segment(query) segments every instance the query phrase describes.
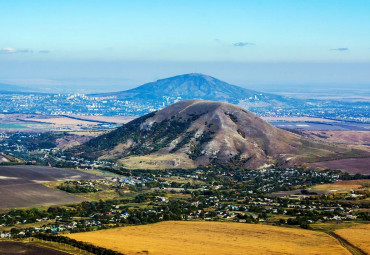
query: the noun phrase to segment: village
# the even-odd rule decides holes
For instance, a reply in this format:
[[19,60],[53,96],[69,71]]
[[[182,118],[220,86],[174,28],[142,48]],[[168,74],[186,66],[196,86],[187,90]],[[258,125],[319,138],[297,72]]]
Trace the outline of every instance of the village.
[[[0,215],[0,230],[2,238],[26,236],[36,233],[73,233],[123,226],[144,224],[170,220],[190,220],[227,221],[274,225],[288,225],[299,228],[310,228],[316,224],[335,222],[359,222],[369,220],[369,203],[366,202],[370,195],[368,188],[343,191],[316,189],[316,185],[339,183],[346,177],[337,171],[319,171],[289,168],[285,169],[274,168],[259,170],[226,169],[220,166],[209,166],[201,168],[188,170],[179,169],[175,170],[115,170],[115,176],[97,180],[67,181],[61,184],[73,186],[75,189],[63,189],[76,195],[88,193],[104,193],[104,188],[117,193],[116,199],[92,201],[62,206],[54,206],[44,210],[33,208],[23,210],[19,209],[14,209]],[[83,189],[88,187],[93,189]]]

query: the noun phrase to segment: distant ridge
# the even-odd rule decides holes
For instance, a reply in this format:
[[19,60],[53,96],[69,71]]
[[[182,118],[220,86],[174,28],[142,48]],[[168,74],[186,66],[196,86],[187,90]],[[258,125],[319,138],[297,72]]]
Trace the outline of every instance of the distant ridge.
[[6,84],[0,83],[0,92],[29,92],[30,90],[28,88],[16,85]]
[[210,76],[198,73],[191,73],[167,78],[144,84],[136,88],[124,91],[90,95],[98,97],[114,97],[131,101],[151,104],[154,106],[160,106],[164,102],[168,102],[165,106],[180,100],[195,99],[199,99],[226,102],[240,105],[247,108],[252,107],[261,107],[291,104],[295,103],[299,101],[277,95],[260,92],[244,88],[230,84]]

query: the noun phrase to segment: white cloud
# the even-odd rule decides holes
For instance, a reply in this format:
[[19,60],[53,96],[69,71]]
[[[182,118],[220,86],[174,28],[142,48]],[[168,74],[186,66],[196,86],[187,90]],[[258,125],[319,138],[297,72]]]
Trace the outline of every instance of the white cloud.
[[16,50],[13,48],[2,48],[4,49],[0,49],[0,53],[16,53]]
[[236,42],[238,43],[234,43],[233,46],[237,47],[241,47],[255,45],[254,43],[246,42]]
[[3,54],[7,54],[22,53],[30,53],[34,52],[32,50],[23,48],[24,49],[18,49],[8,47],[0,49],[0,53]]
[[349,51],[349,48],[343,48],[345,47],[341,48],[337,48],[331,49],[333,51]]

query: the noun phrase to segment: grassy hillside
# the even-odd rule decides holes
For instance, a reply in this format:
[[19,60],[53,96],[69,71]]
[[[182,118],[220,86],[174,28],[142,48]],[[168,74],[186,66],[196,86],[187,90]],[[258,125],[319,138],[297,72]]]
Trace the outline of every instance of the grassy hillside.
[[139,168],[135,164],[139,163],[145,168],[162,168],[185,167],[212,164],[231,164],[247,168],[257,168],[267,164],[280,164],[310,162],[317,160],[325,160],[335,158],[349,157],[363,153],[357,150],[338,145],[334,145],[323,141],[315,141],[274,127],[252,113],[240,107],[225,103],[200,100],[185,100],[174,104],[155,113],[148,114],[140,118],[136,119],[113,131],[91,140],[83,145],[72,149],[70,153],[84,158],[110,160],[123,163],[127,167]]

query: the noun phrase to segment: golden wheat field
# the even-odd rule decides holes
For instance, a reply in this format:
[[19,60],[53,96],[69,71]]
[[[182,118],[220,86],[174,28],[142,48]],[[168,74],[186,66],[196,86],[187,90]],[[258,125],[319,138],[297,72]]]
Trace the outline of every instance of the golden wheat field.
[[349,228],[341,229],[335,231],[335,233],[339,235],[346,240],[352,244],[363,250],[365,252],[369,254],[370,254],[370,224],[364,224],[366,225],[361,225]]
[[175,254],[179,255],[190,254],[194,255],[207,254],[324,254],[350,254],[341,246],[337,240],[324,233],[306,230],[271,226],[241,223],[209,222],[170,221],[147,225],[125,227],[91,232],[71,234],[68,237],[81,241],[89,242],[93,244],[118,251],[130,255],[145,254],[164,255]]
[[357,189],[370,186],[370,180],[362,179],[360,180],[350,180],[342,181],[330,184],[322,184],[316,185],[311,188],[315,189],[332,190],[344,191],[348,191],[352,189],[354,190]]

